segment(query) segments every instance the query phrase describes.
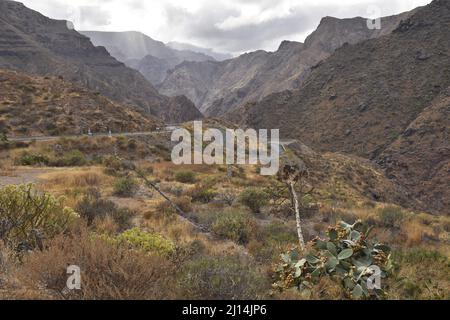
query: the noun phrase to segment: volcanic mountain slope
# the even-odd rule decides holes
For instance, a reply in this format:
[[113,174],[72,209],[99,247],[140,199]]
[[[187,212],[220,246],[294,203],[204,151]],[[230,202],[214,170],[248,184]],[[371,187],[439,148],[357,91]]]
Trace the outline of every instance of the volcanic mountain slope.
[[137,32],[109,32],[87,31],[79,31],[90,38],[94,45],[105,47],[111,54],[115,58],[129,66],[139,71],[154,85],[160,84],[165,78],[168,70],[185,61],[204,61],[215,60],[214,58],[205,54],[188,50],[177,50],[165,45],[163,42],[157,41],[144,34]]
[[161,92],[169,96],[183,94],[190,98],[202,112],[209,116],[216,116],[221,115],[247,102],[258,101],[262,98],[272,93],[290,89],[298,88],[310,72],[311,67],[327,57],[345,43],[354,43],[388,34],[397,27],[401,20],[406,18],[411,13],[406,13],[401,15],[383,18],[381,30],[367,28],[367,20],[363,18],[343,19],[328,17],[324,18],[315,32],[308,37],[304,43],[284,41],[277,51],[272,53],[261,51],[245,54],[237,58],[221,62],[195,62],[183,63],[170,72],[166,79],[159,87]]
[[85,133],[90,129],[95,133],[106,133],[110,130],[115,133],[151,131],[163,123],[161,121],[133,108],[114,102],[97,93],[92,92],[56,77],[47,77],[31,76],[14,71],[0,69],[0,131],[8,135],[17,136],[50,135],[67,135]]
[[[97,91],[114,100],[141,108],[150,114],[157,116],[167,121],[178,121],[195,119],[202,116],[191,103],[183,104],[177,104],[181,99],[169,98],[159,94],[145,78],[136,71],[129,68],[109,55],[105,48],[93,46],[89,39],[73,30],[69,29],[66,21],[59,21],[50,19],[14,1],[0,0],[0,68],[12,69],[38,75],[63,75],[66,80],[82,85],[92,90]],[[176,115],[175,118],[166,117],[167,114]]]
[[308,181],[314,188],[316,197],[337,203],[344,203],[350,199],[355,202],[374,201],[388,203],[394,203],[412,209],[418,209],[422,207],[419,202],[412,199],[406,189],[400,184],[388,178],[381,168],[376,164],[371,163],[369,160],[350,155],[329,152],[321,153],[316,152],[302,143],[296,142],[287,147],[290,159],[294,155],[294,159],[298,158],[302,161],[308,170]]
[[378,163],[387,169],[387,176],[395,179],[412,191],[413,195],[424,203],[424,206],[429,204],[441,213],[449,213],[450,203],[449,189],[450,179],[450,86],[445,94],[439,97],[428,106],[408,127],[379,157]]
[[[446,99],[435,101],[450,86],[450,1],[436,0],[429,5],[418,10],[413,16],[401,23],[392,34],[353,45],[345,45],[323,63],[316,67],[299,91],[274,94],[257,103],[249,104],[228,117],[252,127],[269,128],[280,128],[282,136],[298,138],[319,151],[337,151],[356,154],[374,159],[398,159],[400,167],[393,165],[391,174],[406,182],[416,194],[423,192],[422,199],[430,197],[441,198],[437,203],[426,203],[430,208],[440,210],[450,197],[448,188],[449,174],[444,161],[448,158],[448,136],[442,128],[448,128],[446,109]],[[423,132],[409,136],[413,131],[407,129],[411,126],[424,125],[430,121],[433,125],[425,137]],[[425,148],[420,150],[416,143],[420,142]],[[432,145],[426,145],[426,136]],[[428,183],[433,183],[434,187],[430,189]]]

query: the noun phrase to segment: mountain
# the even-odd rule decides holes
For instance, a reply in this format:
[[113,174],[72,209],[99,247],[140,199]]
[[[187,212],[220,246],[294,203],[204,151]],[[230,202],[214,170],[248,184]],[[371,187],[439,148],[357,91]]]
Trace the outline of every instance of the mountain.
[[83,34],[90,38],[94,45],[104,47],[117,59],[123,62],[127,65],[141,72],[152,84],[156,85],[162,82],[165,78],[168,70],[185,61],[204,61],[215,60],[214,58],[205,54],[189,50],[177,50],[165,45],[163,42],[157,41],[142,33],[138,32],[109,32],[87,31],[79,31]]
[[[159,94],[155,88],[140,74],[115,59],[102,47],[95,47],[88,38],[68,28],[68,22],[50,19],[16,1],[0,0],[0,68],[17,70],[37,75],[62,75],[65,79],[102,94],[113,100],[136,107],[169,122],[178,122],[197,118],[202,116],[188,99],[170,98]],[[188,102],[180,105],[179,101]]]
[[99,94],[80,87],[56,77],[47,77],[31,76],[15,71],[0,69],[0,132],[15,136],[54,135],[74,135],[89,131],[106,133],[110,130],[114,132],[128,132],[151,131],[161,125],[161,121],[135,109],[113,101]]
[[298,138],[318,151],[334,151],[354,154],[375,160],[383,164],[393,178],[403,181],[412,193],[423,199],[434,199],[426,203],[427,209],[449,214],[448,204],[450,197],[448,185],[449,178],[448,161],[450,157],[448,114],[448,96],[450,84],[450,1],[435,0],[428,6],[418,9],[412,16],[405,20],[390,34],[356,44],[345,45],[322,63],[314,67],[306,82],[297,90],[273,94],[256,103],[250,103],[230,114],[228,118],[247,126],[258,128],[280,128],[282,137]]
[[309,74],[312,67],[329,56],[338,48],[347,43],[357,43],[372,38],[376,38],[389,33],[397,27],[401,20],[406,18],[411,13],[382,18],[382,30],[370,30],[367,26],[367,18],[340,19],[329,17],[322,19],[316,31],[309,36],[304,43],[284,41],[276,52],[258,51],[242,55],[234,59],[216,63],[208,62],[194,62],[184,63],[172,69],[163,83],[158,87],[160,92],[169,96],[183,94],[190,98],[203,113],[209,116],[220,116],[248,102],[258,101],[269,94],[299,87]]
[[166,45],[171,48],[177,50],[184,50],[201,53],[213,57],[215,60],[220,61],[231,59],[234,57],[230,54],[225,53],[217,52],[212,49],[208,48],[204,48],[189,44],[185,43],[175,42],[170,42],[166,44]]

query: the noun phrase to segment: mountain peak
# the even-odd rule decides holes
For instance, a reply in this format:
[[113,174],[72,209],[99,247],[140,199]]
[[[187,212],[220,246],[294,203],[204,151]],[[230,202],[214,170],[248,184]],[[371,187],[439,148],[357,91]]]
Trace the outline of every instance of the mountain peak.
[[287,50],[291,48],[297,48],[303,45],[303,43],[294,41],[285,40],[283,41],[282,41],[278,49],[278,51],[282,51]]

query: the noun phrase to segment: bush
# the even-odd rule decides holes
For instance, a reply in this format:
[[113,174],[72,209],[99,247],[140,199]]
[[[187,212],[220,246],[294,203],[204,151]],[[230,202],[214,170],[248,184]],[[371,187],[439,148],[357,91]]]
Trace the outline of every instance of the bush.
[[175,201],[175,203],[182,211],[186,213],[190,213],[192,210],[192,205],[191,200],[189,197],[183,196],[184,197],[177,198]]
[[387,227],[394,227],[399,228],[406,217],[406,215],[401,208],[393,206],[389,206],[384,208],[380,209],[378,213],[382,224]]
[[227,256],[211,257],[199,256],[201,257],[187,263],[181,271],[179,279],[179,284],[183,292],[183,296],[199,300],[227,300],[250,299],[258,299],[263,297],[265,289],[267,289],[265,278],[255,267],[252,263],[243,260],[237,256]]
[[390,256],[390,248],[380,243],[375,243],[368,239],[370,231],[359,221],[353,225],[342,222],[336,226],[328,229],[328,240],[315,239],[313,249],[301,257],[296,250],[282,255],[282,260],[276,269],[279,281],[273,285],[281,291],[291,288],[297,288],[305,294],[311,293],[315,285],[324,279],[333,279],[341,285],[341,293],[348,298],[355,299],[361,299],[380,298],[385,296],[385,292],[380,289],[368,290],[367,285],[367,280],[374,273],[369,267],[378,266],[382,272],[381,277],[386,278],[392,270],[392,262]]
[[195,173],[191,171],[180,171],[175,174],[175,180],[178,182],[187,184],[191,184],[195,183]]
[[[152,299],[173,299],[175,290],[173,277],[174,267],[168,260],[163,257],[151,255],[117,246],[83,231],[81,235],[58,237],[48,243],[48,249],[41,252],[35,252],[24,259],[23,266],[17,270],[17,276],[28,288],[36,290],[37,294],[36,298],[41,298],[43,293],[42,287],[56,298],[95,300]],[[67,270],[68,265],[75,265],[80,267],[82,273],[81,278],[82,283],[81,290],[66,290]]]
[[82,166],[86,165],[88,161],[86,159],[85,155],[81,152],[78,150],[74,150],[64,154],[63,159],[59,162],[61,167],[62,166]]
[[255,188],[249,188],[242,192],[239,198],[240,202],[244,205],[248,207],[255,213],[259,213],[262,207],[266,206],[268,203],[268,198],[269,198],[267,193],[259,189]]
[[33,154],[26,152],[25,152],[19,157],[18,161],[17,159],[18,164],[26,166],[41,165],[47,165],[50,163],[50,159],[46,156],[42,154]]
[[77,217],[74,211],[64,206],[64,198],[56,198],[48,194],[38,192],[31,183],[29,185],[13,186],[9,186],[0,190],[0,238],[12,248],[22,251],[31,250],[37,247],[42,247],[42,240],[54,237],[58,234],[64,232]]
[[133,211],[124,208],[120,208],[112,201],[101,199],[101,195],[97,189],[90,189],[84,196],[82,200],[78,203],[75,210],[81,215],[79,216],[86,220],[90,227],[96,219],[103,219],[110,217],[118,226],[120,230],[124,230],[129,229],[132,225],[132,218],[136,215]]
[[210,189],[199,186],[196,186],[191,192],[190,194],[193,202],[208,203],[212,201],[217,195],[217,193]]
[[142,252],[154,254],[162,256],[169,256],[175,253],[176,248],[173,242],[164,238],[160,235],[155,233],[144,232],[138,228],[134,228],[126,231],[116,237],[111,239],[114,243],[127,246],[128,248],[142,251]]
[[132,162],[126,161],[116,156],[111,156],[103,158],[103,164],[105,167],[105,173],[109,175],[118,177],[122,177],[127,175],[129,171],[135,169],[134,165]]
[[114,186],[114,192],[113,190],[114,195],[121,197],[131,197],[137,192],[138,186],[137,182],[133,179],[128,177],[126,178],[121,178],[117,180]]
[[228,239],[240,244],[246,244],[250,239],[255,232],[256,224],[254,220],[247,214],[239,212],[232,210],[227,210],[222,214],[218,214],[216,221],[212,225],[212,230],[214,234],[220,237]]

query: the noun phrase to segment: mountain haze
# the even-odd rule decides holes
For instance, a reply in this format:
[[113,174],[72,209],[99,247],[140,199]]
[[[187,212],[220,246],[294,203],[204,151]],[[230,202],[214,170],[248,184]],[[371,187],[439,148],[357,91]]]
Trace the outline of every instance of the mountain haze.
[[137,32],[109,32],[87,31],[81,31],[81,33],[90,38],[94,45],[105,47],[111,54],[115,58],[129,66],[141,72],[152,84],[156,85],[162,82],[165,78],[168,70],[185,61],[203,61],[216,60],[212,57],[198,52],[187,50],[177,50],[165,45],[163,42],[157,41],[144,34]]
[[[66,80],[83,86],[93,91],[97,91],[113,100],[136,107],[169,122],[176,121],[191,120],[202,116],[188,99],[170,98],[159,94],[155,88],[139,73],[113,58],[103,47],[94,47],[88,38],[69,28],[66,21],[53,20],[14,1],[0,0],[0,68],[11,69],[38,75],[50,75],[63,76]],[[171,113],[171,117],[166,116]]]

